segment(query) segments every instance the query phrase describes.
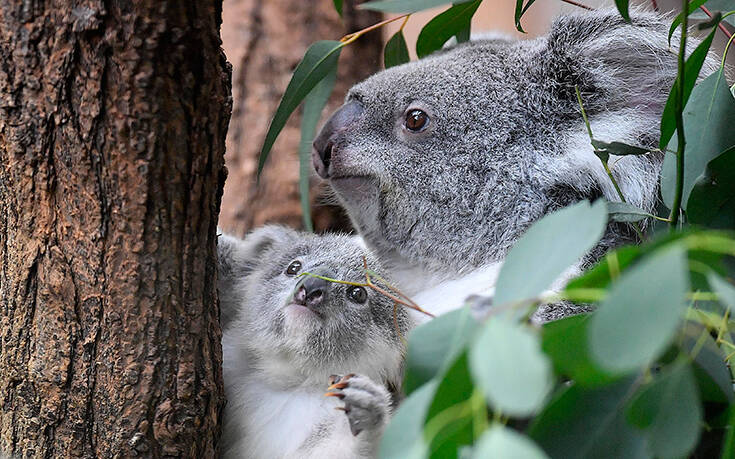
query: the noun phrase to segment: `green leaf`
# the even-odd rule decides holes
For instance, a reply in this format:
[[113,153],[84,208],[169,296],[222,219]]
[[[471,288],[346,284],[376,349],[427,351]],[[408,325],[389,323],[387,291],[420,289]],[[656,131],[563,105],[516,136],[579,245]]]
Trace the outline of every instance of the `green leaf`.
[[628,0],[615,0],[615,3],[618,10],[625,21],[629,23],[631,22],[629,15]]
[[461,32],[468,27],[482,0],[476,0],[471,2],[455,5],[440,14],[436,16],[423,27],[418,37],[416,45],[416,52],[418,57],[421,58],[439,49],[453,36]]
[[498,305],[537,297],[546,289],[571,265],[576,262],[599,241],[606,227],[607,221],[606,205],[602,199],[592,205],[585,201],[547,215],[532,226],[515,244],[506,258],[499,275],[493,302]]
[[636,261],[641,257],[643,250],[640,246],[625,246],[607,253],[601,261],[591,269],[587,271],[579,277],[571,280],[566,286],[565,291],[572,291],[576,289],[593,288],[607,288],[611,281],[619,276],[622,270]]
[[702,420],[702,411],[692,370],[688,364],[677,364],[656,377],[653,382],[642,388],[629,407],[626,415],[630,422],[644,431],[649,450],[654,456],[662,458],[676,458],[687,457],[696,445],[700,434],[700,424]]
[[479,327],[477,321],[472,317],[469,308],[463,308],[442,315],[412,330],[409,336],[403,389],[408,395],[444,370],[446,365],[452,362],[466,346]]
[[608,202],[607,205],[608,215],[612,221],[621,222],[636,222],[654,216],[637,207],[627,203],[619,202]]
[[[686,139],[686,149],[684,171],[684,188],[682,207],[686,208],[690,193],[696,181],[705,171],[706,165],[720,154],[735,146],[735,129],[731,128],[735,125],[735,100],[728,89],[723,73],[719,71],[709,76],[695,87],[683,115]],[[666,205],[670,208],[673,204],[676,182],[676,155],[667,153],[663,164],[661,178],[661,194]]]
[[523,15],[530,7],[536,0],[527,0],[527,2],[524,6],[523,0],[516,0],[514,18],[516,27],[519,32],[526,33],[522,28],[520,21]]
[[288,85],[269,127],[260,155],[258,167],[258,175],[261,173],[274,142],[290,116],[302,101],[312,90],[316,85],[336,68],[338,59],[343,43],[336,41],[318,41],[308,48],[302,60],[298,65]]
[[[678,14],[672,23],[669,29],[668,38],[669,46],[671,43],[671,39],[677,27],[682,24],[684,16],[683,17],[683,11]],[[692,0],[689,4],[687,9],[689,14],[690,14],[704,4],[708,0]]]
[[712,289],[718,296],[718,300],[722,306],[729,308],[732,314],[735,315],[735,286],[725,280],[716,274],[712,272],[707,275],[707,279]]
[[725,437],[723,443],[721,459],[735,459],[735,406],[731,405],[729,410],[730,412],[729,428],[726,430]]
[[394,34],[386,44],[384,50],[384,65],[386,69],[394,66],[403,64],[410,61],[409,53],[402,30],[400,30]]
[[704,225],[715,228],[735,228],[735,146],[707,163],[704,173],[697,179],[692,189],[687,202],[687,215],[689,223]]
[[543,351],[551,358],[557,373],[571,378],[584,387],[594,387],[604,385],[614,381],[615,377],[606,373],[595,365],[589,354],[587,335],[587,326],[589,319],[589,315],[578,315],[543,324],[542,345]]
[[726,356],[709,334],[706,328],[689,320],[682,332],[682,339],[679,348],[688,354],[693,361],[693,367],[702,400],[719,403],[732,403],[735,399],[732,383],[726,361]]
[[398,409],[391,419],[382,437],[378,457],[386,459],[401,458],[414,459],[425,458],[428,454],[428,446],[423,438],[424,421],[439,381],[432,381],[414,392],[403,401]]
[[528,433],[545,451],[551,458],[568,459],[594,459],[617,458],[636,459],[649,457],[645,450],[645,443],[642,435],[625,422],[623,407],[632,386],[633,378],[627,379],[598,389],[585,389],[575,384],[566,388],[551,401],[533,422]]
[[591,354],[600,367],[614,373],[630,372],[650,362],[665,349],[678,328],[681,316],[686,308],[685,295],[688,288],[688,271],[684,249],[675,246],[663,249],[649,256],[624,273],[612,286],[608,295],[592,316],[589,326],[589,339]]
[[[685,79],[683,83],[684,93],[682,102],[686,110],[688,101],[695,85],[704,62],[717,29],[715,27],[690,55],[685,64]],[[659,145],[660,150],[665,151],[676,129],[676,99],[680,82],[677,76],[669,95],[662,114],[660,128],[661,135]],[[684,121],[685,133],[688,127],[685,119]]]
[[301,123],[301,136],[299,148],[299,158],[300,164],[299,181],[300,199],[304,226],[307,231],[313,232],[313,226],[310,213],[309,182],[311,167],[311,158],[312,144],[320,116],[333,90],[336,79],[336,65],[309,93],[305,98]]
[[467,26],[455,34],[455,39],[456,37],[457,44],[463,43],[469,41],[471,37],[471,22],[466,25]]
[[524,435],[520,434],[514,430],[500,425],[496,425],[486,431],[480,438],[477,443],[473,457],[478,458],[529,459],[543,459],[548,457],[534,442]]
[[477,339],[470,347],[470,369],[477,386],[480,387],[489,402],[503,413],[513,416],[526,416],[534,413],[542,406],[552,386],[552,377],[550,361],[542,352],[538,336],[523,326],[498,317],[493,317],[486,322]]
[[343,0],[333,0],[333,2],[335,9],[339,15],[341,17],[343,14]]
[[389,13],[412,13],[451,3],[455,5],[468,2],[473,0],[380,0],[376,1],[372,1],[360,4],[358,8]]
[[424,434],[425,440],[430,443],[430,456],[446,458],[456,455],[458,446],[472,444],[474,435],[473,430],[472,415],[469,411],[466,415],[456,417],[443,425],[433,438],[426,438],[430,433],[429,425],[437,418],[446,414],[445,410],[467,401],[471,397],[474,387],[469,373],[467,353],[462,351],[458,356],[438,379],[439,384],[435,392],[434,398],[430,406],[425,425]]
[[594,139],[590,140],[597,152],[602,152],[611,155],[625,156],[628,155],[641,155],[648,154],[651,150],[651,149],[630,145],[620,142],[615,141],[613,142],[606,142]]

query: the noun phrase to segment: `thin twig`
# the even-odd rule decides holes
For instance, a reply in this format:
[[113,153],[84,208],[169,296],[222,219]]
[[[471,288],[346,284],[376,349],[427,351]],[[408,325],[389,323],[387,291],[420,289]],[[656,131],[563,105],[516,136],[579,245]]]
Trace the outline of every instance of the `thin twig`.
[[[401,19],[406,18],[406,20],[411,13],[407,13],[396,17],[387,19],[378,23],[372,25],[353,33],[348,34],[342,37],[339,41],[345,44],[351,43],[364,34],[368,32],[379,28],[389,23],[394,22]],[[405,26],[405,20],[404,23]]]
[[590,11],[594,11],[596,9],[595,8],[579,3],[573,0],[561,0],[562,2],[570,4],[577,7],[585,9]]

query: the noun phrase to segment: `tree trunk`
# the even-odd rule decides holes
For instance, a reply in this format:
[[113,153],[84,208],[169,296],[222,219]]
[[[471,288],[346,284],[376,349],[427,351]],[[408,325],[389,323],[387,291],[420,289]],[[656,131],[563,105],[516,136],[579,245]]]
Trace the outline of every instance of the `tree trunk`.
[[229,70],[220,49],[221,10],[219,1],[104,0],[0,0],[0,376],[0,450],[7,454],[28,457],[101,457],[160,456],[212,457],[216,454],[223,398],[220,338],[216,292],[216,224],[225,172],[223,165],[224,140],[230,113]]
[[[300,137],[300,112],[294,114],[275,143],[259,184],[255,184],[259,152],[271,119],[295,68],[310,44],[321,39],[338,39],[344,34],[361,29],[381,20],[380,14],[355,9],[356,0],[344,0],[343,19],[338,16],[331,0],[224,0],[223,40],[226,53],[234,67],[233,88],[234,109],[227,140],[226,158],[229,174],[224,193],[220,226],[233,233],[241,235],[252,228],[267,223],[281,223],[296,227],[303,226],[298,187],[298,149]],[[336,88],[323,114],[327,116],[341,104],[348,88],[381,68],[382,37],[379,30],[365,35],[342,51]],[[315,205],[311,207],[316,230],[349,229],[349,224],[343,212],[336,206],[326,206],[321,203],[319,180],[313,180],[311,195]]]

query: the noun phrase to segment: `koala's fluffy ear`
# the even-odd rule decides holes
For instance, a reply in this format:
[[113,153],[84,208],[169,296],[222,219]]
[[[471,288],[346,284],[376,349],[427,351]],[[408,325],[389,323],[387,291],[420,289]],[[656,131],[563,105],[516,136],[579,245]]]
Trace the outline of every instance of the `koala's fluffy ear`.
[[276,245],[292,242],[299,236],[296,231],[282,226],[268,225],[255,230],[242,239],[224,234],[219,234],[217,243],[218,263],[218,286],[221,309],[221,322],[223,330],[235,316],[242,302],[238,288],[240,281],[257,269],[262,262],[268,262],[262,258],[267,251]]
[[672,37],[672,50],[667,43],[668,19],[657,13],[631,10],[631,24],[624,21],[617,10],[610,9],[597,12],[562,16],[553,22],[544,53],[547,58],[546,77],[555,82],[559,97],[576,102],[574,86],[577,85],[582,93],[586,110],[591,113],[599,111],[613,111],[627,108],[660,114],[676,75],[678,38]]

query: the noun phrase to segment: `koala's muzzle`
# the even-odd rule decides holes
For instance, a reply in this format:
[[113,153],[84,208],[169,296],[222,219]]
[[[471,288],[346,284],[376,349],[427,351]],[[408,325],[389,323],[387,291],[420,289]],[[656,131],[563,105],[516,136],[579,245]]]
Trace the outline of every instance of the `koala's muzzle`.
[[[318,310],[327,300],[328,294],[331,287],[331,282],[318,277],[306,276],[299,284],[293,299],[294,303],[307,307],[313,310]],[[322,269],[312,273],[320,276],[330,278],[335,278],[336,274],[330,270],[326,269]]]
[[361,103],[353,99],[334,112],[321,129],[313,143],[312,158],[313,164],[316,171],[321,178],[329,178],[329,168],[332,158],[334,147],[337,142],[339,136],[356,121],[359,119],[363,112],[363,107]]

